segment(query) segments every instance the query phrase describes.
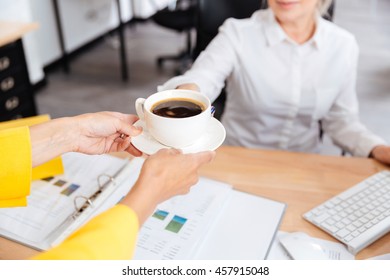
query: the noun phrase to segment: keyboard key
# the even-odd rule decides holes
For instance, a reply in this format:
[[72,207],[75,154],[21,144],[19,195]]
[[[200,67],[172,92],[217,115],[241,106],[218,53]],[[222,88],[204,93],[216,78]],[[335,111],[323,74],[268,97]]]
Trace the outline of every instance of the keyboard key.
[[330,218],[326,220],[326,223],[330,224],[328,225],[333,225],[337,222],[332,218]]
[[344,228],[342,230],[341,228],[338,232],[337,230],[336,236],[337,236],[342,239],[348,235],[349,233],[350,235],[350,231]]
[[359,221],[354,221],[356,222],[351,223],[358,228],[362,226],[364,224]]
[[369,204],[365,207],[370,210],[371,210],[375,209],[375,206],[373,204]]
[[362,201],[360,201],[356,204],[360,207],[364,207],[366,204]]
[[343,218],[347,217],[348,215],[345,211],[341,211],[340,213],[339,211],[339,215]]
[[350,199],[355,203],[356,203],[361,199],[359,197],[355,195],[356,196],[351,197]]
[[314,209],[310,212],[315,215],[319,215],[323,212],[317,208]]
[[341,220],[342,218],[342,217],[338,215],[335,215],[332,217],[336,222]]
[[355,211],[354,213],[358,218],[364,215],[364,213],[363,213],[359,210]]
[[344,208],[347,208],[349,205],[350,204],[346,201],[343,202],[339,205]]
[[325,203],[324,206],[329,209],[331,209],[336,205],[331,201],[329,201]]
[[354,212],[355,211],[351,208],[347,208],[346,210],[345,208],[345,212],[348,214],[350,214]]
[[316,223],[320,224],[324,221],[328,219],[330,216],[329,214],[325,213],[324,213],[319,216],[314,217],[313,220]]
[[321,205],[316,208],[320,211],[325,211],[326,209],[324,205]]
[[359,233],[363,233],[363,232],[367,230],[365,229],[367,228],[363,227],[358,229]]
[[371,220],[375,217],[371,212],[365,215],[365,217],[369,220]]
[[374,218],[371,222],[374,224],[377,224],[380,220],[378,218]]
[[327,224],[329,223],[324,223],[323,225],[322,223],[322,227],[326,230],[332,233],[332,234],[338,231],[340,229],[335,226]]
[[373,223],[371,222],[367,222],[369,223],[365,224],[365,227],[368,229],[372,227],[373,225]]
[[351,241],[354,237],[353,238],[352,234],[350,234],[343,239],[347,242]]
[[377,200],[375,201],[372,202],[372,203],[375,207],[375,208],[379,206],[380,205],[382,204]]
[[347,229],[351,232],[355,231],[357,228],[353,225],[351,224],[347,226]]
[[340,229],[343,229],[345,226],[345,224],[341,222],[339,222],[335,224],[336,227]]
[[347,217],[352,221],[352,222],[357,220],[358,218],[356,215],[352,214]]
[[382,213],[383,212],[387,209],[382,206],[380,206],[375,210],[377,210]]
[[359,231],[357,230],[353,232],[352,235],[354,237],[356,237],[360,235]]
[[382,194],[384,194],[388,192],[388,189],[385,187],[382,188],[378,191]]
[[347,225],[351,224],[352,222],[350,219],[346,218],[345,218],[340,222],[342,222]]

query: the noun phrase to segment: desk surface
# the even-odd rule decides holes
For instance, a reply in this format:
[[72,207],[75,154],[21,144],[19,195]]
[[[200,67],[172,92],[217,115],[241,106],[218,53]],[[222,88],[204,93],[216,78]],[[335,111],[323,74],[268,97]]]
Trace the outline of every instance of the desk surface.
[[26,33],[30,31],[34,30],[38,28],[38,24],[36,23],[26,23],[16,22],[0,21],[0,47],[12,42],[20,38]]
[[[319,204],[360,181],[386,167],[371,159],[329,156],[278,151],[257,150],[235,147],[221,147],[217,152],[217,156],[213,162],[201,169],[200,175],[229,183],[239,190],[274,199],[288,204],[285,216],[280,229],[286,231],[303,231],[312,236],[335,241],[332,237],[317,228],[303,219],[302,214]],[[0,238],[0,259],[14,259],[27,258],[37,252],[31,249],[2,238]],[[357,256],[358,260],[390,252],[390,233],[360,252]]]

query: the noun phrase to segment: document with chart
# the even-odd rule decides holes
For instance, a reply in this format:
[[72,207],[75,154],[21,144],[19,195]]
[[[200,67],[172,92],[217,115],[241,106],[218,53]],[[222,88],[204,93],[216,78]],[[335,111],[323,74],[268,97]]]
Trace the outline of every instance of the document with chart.
[[134,259],[176,259],[180,260],[191,259],[265,259],[269,251],[276,234],[285,210],[286,204],[234,190],[232,186],[218,181],[202,178],[192,189],[188,195],[178,196],[160,205],[142,227],[140,231]]
[[187,259],[191,258],[195,250],[203,240],[210,226],[214,223],[224,204],[230,197],[232,193],[232,186],[205,178],[201,178],[198,184],[192,188],[189,194],[182,196],[177,196],[159,205],[152,216],[145,222],[140,231],[135,255],[135,259]]

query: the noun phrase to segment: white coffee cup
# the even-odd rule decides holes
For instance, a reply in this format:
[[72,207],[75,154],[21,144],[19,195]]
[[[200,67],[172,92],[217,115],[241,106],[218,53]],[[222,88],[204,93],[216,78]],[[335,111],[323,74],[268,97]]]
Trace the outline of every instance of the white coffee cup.
[[[211,103],[207,96],[198,92],[189,90],[166,90],[154,94],[145,99],[146,98],[138,98],[135,103],[136,110],[140,120],[144,121],[149,132],[155,139],[164,145],[175,148],[183,148],[191,145],[201,138],[206,131],[207,127],[212,116],[211,113]],[[152,112],[153,107],[165,100],[176,99],[187,99],[192,100],[203,105],[204,109],[200,114],[188,117],[178,118],[165,117],[157,115]]]

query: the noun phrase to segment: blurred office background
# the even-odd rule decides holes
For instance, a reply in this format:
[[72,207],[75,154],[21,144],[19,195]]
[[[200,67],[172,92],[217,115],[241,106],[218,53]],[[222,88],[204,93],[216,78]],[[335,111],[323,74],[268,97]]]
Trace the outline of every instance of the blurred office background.
[[[162,27],[151,19],[156,12],[172,4],[172,0],[46,0],[35,1],[21,0],[0,0],[0,20],[38,21],[41,27],[37,30],[25,36],[23,40],[28,64],[30,79],[35,89],[35,97],[39,113],[59,117],[103,110],[113,110],[128,113],[135,113],[134,102],[137,97],[144,97],[156,92],[156,88],[189,64],[167,61],[160,69],[155,61],[163,55],[180,53],[186,46],[186,33]],[[333,21],[337,24],[353,33],[357,38],[360,48],[360,60],[357,87],[362,122],[390,143],[390,30],[389,26],[390,0],[336,0]],[[128,80],[123,82],[120,59],[121,42],[116,31],[119,23],[117,5],[118,1],[120,3],[126,49],[128,73]],[[69,54],[69,73],[65,72],[61,59],[62,55],[58,27],[55,15],[55,3],[57,5],[63,36],[65,52]],[[325,138],[323,154],[340,154],[339,150],[330,143],[329,139]],[[195,30],[192,30],[191,39],[195,40]]]

